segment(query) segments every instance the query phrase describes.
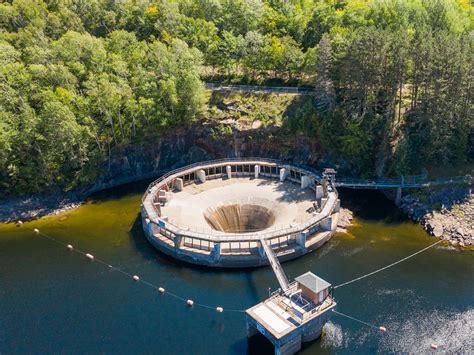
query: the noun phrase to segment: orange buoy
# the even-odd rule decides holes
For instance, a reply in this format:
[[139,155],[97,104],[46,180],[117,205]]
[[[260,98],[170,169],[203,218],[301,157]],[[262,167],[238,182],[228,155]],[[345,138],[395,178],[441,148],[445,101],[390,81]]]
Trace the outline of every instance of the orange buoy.
[[387,330],[385,327],[381,326],[380,325],[379,330],[380,332],[385,333]]
[[431,348],[434,350],[438,349],[438,345],[433,343],[432,345],[431,343]]
[[158,291],[163,294],[165,291],[166,290],[162,287],[159,287]]
[[187,302],[186,302],[189,307],[192,307],[194,303],[193,301],[188,299]]
[[87,253],[86,256],[88,258],[91,260],[94,260],[94,256],[91,254]]
[[134,275],[133,278],[134,281],[139,281],[140,278],[138,277],[140,276]]
[[68,243],[67,247],[69,250],[73,250],[73,246],[69,244]]
[[223,311],[223,307],[217,307],[216,310],[217,312],[222,313]]

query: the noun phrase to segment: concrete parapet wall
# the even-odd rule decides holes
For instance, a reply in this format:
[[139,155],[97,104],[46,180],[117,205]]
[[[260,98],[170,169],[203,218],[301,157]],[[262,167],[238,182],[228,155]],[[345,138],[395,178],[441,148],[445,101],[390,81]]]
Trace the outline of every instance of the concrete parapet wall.
[[255,161],[229,164],[221,163],[215,167],[208,163],[201,168],[195,166],[190,170],[182,169],[181,174],[169,175],[168,179],[163,179],[157,184],[151,185],[144,196],[142,210],[142,222],[146,237],[157,249],[180,260],[190,263],[218,267],[250,267],[264,265],[268,263],[265,253],[259,243],[262,233],[280,261],[291,260],[307,253],[319,247],[330,238],[336,227],[340,203],[335,190],[329,193],[327,198],[322,199],[324,203],[318,213],[308,214],[308,220],[301,223],[291,224],[286,228],[249,233],[231,234],[220,232],[222,234],[204,233],[192,230],[184,226],[176,226],[165,219],[155,201],[158,194],[167,195],[172,193],[163,190],[170,186],[179,191],[188,185],[199,181],[203,182],[209,179],[239,177],[254,177],[272,179],[287,179],[292,182],[301,183],[302,188],[313,188],[317,195],[323,196],[323,187],[319,185],[314,186],[313,182],[318,182],[320,178],[316,174],[286,165],[282,167],[274,163]]

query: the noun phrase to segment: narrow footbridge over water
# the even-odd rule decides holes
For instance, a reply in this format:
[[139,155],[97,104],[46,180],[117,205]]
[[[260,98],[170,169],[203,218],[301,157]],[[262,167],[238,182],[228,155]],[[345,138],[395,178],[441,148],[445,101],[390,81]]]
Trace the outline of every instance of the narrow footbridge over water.
[[443,177],[432,180],[428,180],[427,175],[419,175],[417,176],[409,176],[397,178],[364,179],[348,178],[337,178],[335,181],[335,186],[338,187],[369,189],[404,188],[424,188],[433,186],[457,184],[472,184],[474,181],[474,176],[469,175],[461,176]]

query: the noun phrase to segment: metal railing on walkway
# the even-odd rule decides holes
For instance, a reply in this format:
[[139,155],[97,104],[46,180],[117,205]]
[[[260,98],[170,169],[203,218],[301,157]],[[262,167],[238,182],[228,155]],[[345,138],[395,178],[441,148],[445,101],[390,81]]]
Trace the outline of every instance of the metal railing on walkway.
[[433,186],[456,184],[461,184],[466,183],[471,185],[474,181],[474,177],[470,175],[447,177],[443,177],[428,181],[426,173],[426,175],[408,176],[397,178],[366,179],[346,178],[336,178],[335,185],[338,187],[371,189],[398,188],[423,188]]

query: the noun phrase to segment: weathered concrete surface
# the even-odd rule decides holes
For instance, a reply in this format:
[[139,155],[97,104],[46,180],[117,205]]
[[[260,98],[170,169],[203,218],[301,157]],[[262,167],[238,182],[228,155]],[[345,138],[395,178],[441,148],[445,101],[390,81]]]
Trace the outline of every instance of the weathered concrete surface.
[[174,193],[169,203],[162,209],[162,213],[176,224],[204,230],[213,231],[205,218],[206,211],[210,208],[232,204],[238,204],[261,205],[268,209],[275,217],[274,223],[269,227],[270,231],[288,227],[293,223],[299,223],[312,216],[307,210],[312,207],[314,192],[308,189],[303,190],[291,182],[280,182],[276,180],[241,178],[228,179],[221,179],[209,180],[202,184],[186,186],[183,191]]

